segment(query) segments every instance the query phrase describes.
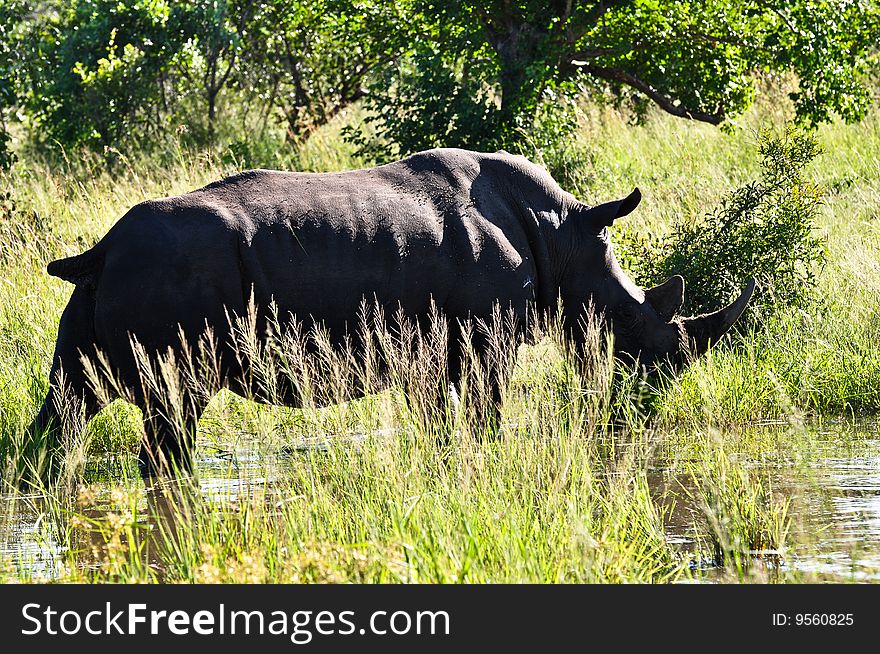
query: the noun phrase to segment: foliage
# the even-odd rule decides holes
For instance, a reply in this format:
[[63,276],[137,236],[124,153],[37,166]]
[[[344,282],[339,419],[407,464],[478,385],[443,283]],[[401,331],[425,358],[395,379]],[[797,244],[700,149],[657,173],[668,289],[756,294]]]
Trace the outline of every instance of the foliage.
[[199,89],[206,107],[207,121],[187,121],[198,142],[212,142],[215,135],[218,99],[221,91],[231,83],[242,47],[243,30],[253,11],[254,1],[238,2],[234,0],[197,0],[180,4],[182,26],[187,37],[177,72],[193,87]]
[[[260,132],[279,123],[290,141],[302,140],[359,100],[368,106],[367,131],[352,125],[347,136],[365,153],[384,158],[439,145],[491,150],[502,147],[528,155],[547,134],[547,115],[571,110],[574,96],[610,98],[633,108],[638,118],[651,103],[674,115],[719,125],[750,106],[761,78],[791,76],[797,81],[792,97],[799,121],[814,124],[839,117],[858,120],[872,100],[866,86],[880,24],[876,3],[848,0],[747,3],[742,1],[600,0],[577,2],[439,0],[271,0],[116,1],[112,0],[1,0],[0,5],[0,143],[9,141],[3,123],[15,114],[46,143],[95,149],[120,148],[127,154],[183,131],[198,146],[217,144],[223,121],[241,118],[249,137],[257,115]],[[550,159],[568,156],[557,144]]]
[[8,149],[11,138],[7,130],[7,112],[17,104],[17,65],[16,56],[17,48],[20,37],[17,27],[21,22],[25,9],[19,0],[0,0],[0,171],[8,168],[14,162],[14,154]]
[[406,54],[396,67],[385,67],[370,81],[367,104],[374,114],[366,120],[373,124],[386,145],[385,157],[389,157],[441,146],[488,150],[498,149],[504,142],[499,112],[490,81],[498,75],[497,63],[477,21],[462,21],[456,12],[457,4],[430,3],[425,7],[412,9],[405,36]]
[[[162,0],[139,0],[123,3],[112,0],[76,0],[70,3],[47,2],[42,11],[29,11],[18,50],[23,60],[17,102],[44,138],[66,147],[84,145],[97,150],[122,147],[127,152],[162,141],[169,133],[182,131],[198,145],[213,144],[217,134],[217,117],[224,93],[232,96],[247,114],[255,103],[264,115],[263,125],[279,113],[291,139],[305,136],[364,95],[365,78],[390,61],[400,48],[398,3],[358,2],[351,0],[325,0],[315,3],[286,0],[259,3],[252,0],[191,0],[173,3]],[[0,49],[7,41],[0,29]]]
[[379,112],[391,101],[394,110],[381,116],[379,131],[406,152],[439,142],[451,145],[466,144],[487,149],[501,145],[516,148],[524,130],[529,130],[547,88],[564,88],[573,81],[593,86],[594,91],[612,90],[641,110],[651,101],[673,115],[718,124],[748,108],[754,97],[757,73],[795,73],[800,85],[792,95],[799,120],[814,123],[829,120],[834,112],[851,121],[860,118],[870,103],[870,94],[861,80],[878,35],[878,8],[872,4],[847,0],[749,3],[714,0],[703,2],[635,0],[551,3],[535,0],[523,2],[458,0],[423,0],[415,3],[413,22],[417,24],[406,72],[394,80],[393,88],[385,81],[367,100]]
[[521,139],[516,148],[522,154],[531,160],[544,165],[561,187],[577,195],[589,173],[586,170],[590,163],[589,145],[579,138],[577,133],[581,124],[579,120],[582,116],[579,105],[583,98],[582,88],[578,87],[545,89],[543,98],[537,109],[532,126],[528,129],[521,130]]
[[113,0],[82,0],[59,6],[57,12],[42,14],[31,23],[29,39],[35,44],[28,63],[29,94],[25,105],[39,125],[40,134],[67,147],[83,144],[98,148],[115,147],[123,141],[143,144],[148,137],[155,138],[166,126],[162,112],[171,100],[172,87],[168,77],[176,66],[185,65],[183,47],[189,36],[184,14],[186,7],[161,0],[138,0],[124,4]]
[[815,221],[823,200],[823,189],[804,179],[804,169],[821,152],[815,135],[788,125],[782,134],[774,135],[769,129],[760,133],[759,142],[762,174],[759,180],[741,186],[725,196],[715,210],[700,219],[677,223],[671,233],[663,239],[653,239],[641,234],[627,233],[620,243],[625,264],[635,272],[635,277],[647,285],[660,282],[674,274],[681,274],[686,279],[685,312],[698,313],[716,309],[736,295],[750,277],[757,279],[759,291],[749,306],[753,316],[756,311],[766,317],[787,307],[803,308],[814,298],[818,269],[825,261],[824,242],[814,234]]
[[267,112],[273,109],[280,111],[290,138],[303,138],[366,94],[365,83],[369,76],[378,75],[383,67],[393,68],[394,57],[402,48],[402,8],[405,3],[398,0],[383,2],[361,2],[354,0],[321,0],[314,2],[302,2],[298,0],[278,0],[259,4],[245,27],[241,71],[241,83],[251,95],[256,94],[263,103]]

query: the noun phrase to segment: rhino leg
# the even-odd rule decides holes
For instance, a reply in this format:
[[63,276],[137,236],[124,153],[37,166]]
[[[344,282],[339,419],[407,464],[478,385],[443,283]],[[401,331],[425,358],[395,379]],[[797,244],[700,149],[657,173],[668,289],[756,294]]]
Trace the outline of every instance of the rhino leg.
[[103,407],[93,391],[82,363],[82,357],[96,352],[94,325],[94,313],[95,301],[89,290],[77,286],[61,317],[50,376],[48,392],[36,417],[27,429],[32,443],[39,443],[41,439],[51,449],[57,449],[63,433],[81,427]]
[[[516,353],[516,346],[506,348],[507,343],[517,343],[515,335],[504,336],[504,347],[481,334],[475,334],[469,344],[465,344],[461,338],[456,338],[454,347],[450,347],[449,381],[460,392],[465,383],[471,386],[471,396],[462,408],[468,412],[467,418],[475,435],[479,437],[495,438],[499,429],[503,400],[502,391],[508,381]],[[480,374],[470,380],[464,379],[469,373],[465,362],[469,355],[465,353],[466,346],[473,349],[470,356],[474,356],[480,368]]]
[[[475,349],[482,369],[482,388],[478,388],[478,397],[473,400],[470,407],[471,413],[469,417],[474,433],[479,437],[494,438],[498,433],[500,427],[502,406],[503,402],[502,391],[508,380],[509,361],[499,361],[496,353],[490,353],[477,345]],[[460,388],[460,381],[456,381],[455,385]]]
[[169,420],[166,413],[157,409],[158,403],[140,404],[145,417],[144,422],[145,432],[138,457],[138,464],[141,475],[145,480],[161,476],[173,476],[178,473],[189,473],[192,469],[192,457],[199,417],[207,404],[188,394],[182,400],[179,412],[173,420]]

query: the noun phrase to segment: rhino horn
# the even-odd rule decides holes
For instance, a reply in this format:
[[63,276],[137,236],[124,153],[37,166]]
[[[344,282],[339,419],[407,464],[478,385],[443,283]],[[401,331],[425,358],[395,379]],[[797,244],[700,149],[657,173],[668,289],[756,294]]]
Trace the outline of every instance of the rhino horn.
[[661,284],[645,291],[645,296],[646,300],[654,309],[660,318],[665,322],[671,321],[673,317],[682,307],[684,300],[684,293],[685,283],[683,277],[679,275],[674,275]]
[[738,298],[728,306],[718,311],[691,318],[686,318],[682,322],[688,337],[690,350],[693,355],[699,355],[708,350],[711,344],[717,342],[733,325],[744,311],[755,289],[755,280],[751,279]]

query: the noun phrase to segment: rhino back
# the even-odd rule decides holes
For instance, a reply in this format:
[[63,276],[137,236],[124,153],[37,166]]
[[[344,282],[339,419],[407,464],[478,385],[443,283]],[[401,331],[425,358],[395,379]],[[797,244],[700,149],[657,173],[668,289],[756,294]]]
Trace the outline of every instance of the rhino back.
[[252,292],[258,307],[274,301],[283,316],[289,313],[341,329],[354,318],[362,298],[375,299],[393,311],[399,302],[410,316],[426,313],[432,300],[453,316],[485,315],[496,301],[514,305],[523,312],[532,292],[527,283],[536,276],[527,240],[511,208],[500,178],[497,193],[485,192],[494,182],[483,173],[479,201],[473,197],[474,180],[482,174],[479,156],[461,151],[422,154],[378,168],[342,173],[322,174],[248,171],[182,196],[144,203],[123,218],[100,245],[108,253],[98,295],[108,330],[149,333],[162,342],[178,322],[193,331],[207,324],[220,327],[228,310],[242,313]]
[[426,191],[404,183],[401,170],[369,171],[328,175],[267,173],[256,188],[242,189],[240,209],[242,217],[250,222],[237,243],[244,285],[252,290],[260,306],[274,300],[281,310],[304,316],[313,316],[328,323],[339,323],[351,318],[362,298],[375,298],[387,306],[400,301],[409,312],[416,313],[426,308],[431,294],[442,299],[448,293],[456,273],[455,237],[450,238],[449,225]]

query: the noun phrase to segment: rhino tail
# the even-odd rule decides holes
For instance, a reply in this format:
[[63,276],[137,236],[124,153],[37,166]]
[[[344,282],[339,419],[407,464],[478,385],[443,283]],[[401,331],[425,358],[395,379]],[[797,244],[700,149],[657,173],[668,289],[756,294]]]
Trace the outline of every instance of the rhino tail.
[[97,280],[103,266],[104,255],[93,248],[81,254],[52,261],[47,266],[47,272],[51,275],[60,278],[77,286],[94,289],[97,284]]

